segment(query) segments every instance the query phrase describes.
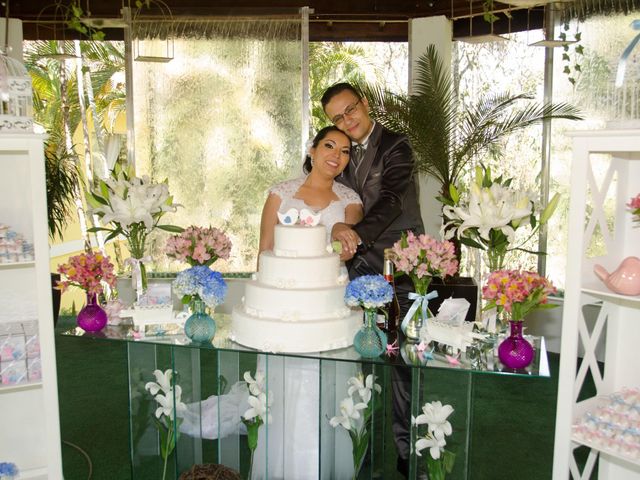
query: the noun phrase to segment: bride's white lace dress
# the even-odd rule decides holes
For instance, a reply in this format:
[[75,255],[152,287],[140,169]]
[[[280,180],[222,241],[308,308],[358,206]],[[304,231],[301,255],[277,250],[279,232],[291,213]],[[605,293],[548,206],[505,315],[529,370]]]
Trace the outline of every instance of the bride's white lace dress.
[[[327,413],[339,412],[339,402],[347,396],[347,379],[356,373],[356,364],[349,362],[331,362],[301,357],[262,354],[258,356],[257,370],[262,370],[266,376],[268,393],[273,402],[271,406],[272,423],[262,426],[259,431],[258,446],[254,455],[252,479],[269,479],[304,480],[352,478],[353,470],[350,438],[344,431],[335,431],[329,424]],[[213,397],[201,402],[202,436],[206,438],[218,438],[237,432],[240,416],[248,409],[246,388],[242,382],[233,387],[228,395]],[[327,228],[327,243],[334,223],[345,221],[345,208],[352,203],[362,204],[354,191],[334,181],[333,190],[337,198],[324,208],[318,209],[295,197],[306,177],[301,177],[273,186],[269,192],[282,198],[279,213],[284,213],[293,208],[300,210],[305,208],[321,214],[320,222]],[[197,425],[190,426],[187,417],[181,430],[187,432],[199,429]],[[323,464],[322,474],[318,469]],[[323,440],[321,449],[320,440],[321,436]]]

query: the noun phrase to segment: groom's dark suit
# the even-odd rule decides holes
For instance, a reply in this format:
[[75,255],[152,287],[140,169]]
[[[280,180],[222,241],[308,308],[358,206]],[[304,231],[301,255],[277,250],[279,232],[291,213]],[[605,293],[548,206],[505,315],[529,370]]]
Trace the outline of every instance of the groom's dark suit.
[[[411,147],[406,137],[390,131],[376,123],[368,140],[364,156],[357,167],[350,162],[342,174],[337,180],[356,191],[363,201],[364,218],[353,227],[362,241],[361,247],[351,261],[347,262],[350,278],[366,274],[382,274],[383,262],[384,249],[390,247],[400,239],[402,231],[412,230],[417,234],[424,233],[418,200],[417,177],[414,173],[414,162]],[[409,425],[410,419],[410,374],[408,368],[394,369],[393,382],[393,427],[398,453],[403,459],[408,459],[410,448]],[[403,316],[411,304],[406,295],[413,290],[413,284],[407,275],[396,278],[396,288]]]

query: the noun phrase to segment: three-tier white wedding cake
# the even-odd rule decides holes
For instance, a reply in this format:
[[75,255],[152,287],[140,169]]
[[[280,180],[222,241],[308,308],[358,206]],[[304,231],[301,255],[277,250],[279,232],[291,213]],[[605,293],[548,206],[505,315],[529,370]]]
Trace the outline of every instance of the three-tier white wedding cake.
[[362,311],[349,309],[344,302],[345,287],[348,280],[346,273],[341,274],[339,255],[327,252],[325,226],[283,225],[277,224],[274,233],[274,249],[260,254],[258,271],[251,280],[247,282],[242,305],[235,307],[232,313],[231,338],[238,343],[264,351],[277,352],[313,352],[343,348],[351,345],[355,334],[362,324]]

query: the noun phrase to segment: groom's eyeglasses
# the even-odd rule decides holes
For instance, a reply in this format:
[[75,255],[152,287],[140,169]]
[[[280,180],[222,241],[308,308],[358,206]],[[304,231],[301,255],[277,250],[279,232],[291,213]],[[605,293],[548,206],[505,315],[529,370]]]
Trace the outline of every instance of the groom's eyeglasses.
[[345,118],[345,116],[350,116],[354,114],[356,112],[358,104],[360,103],[362,99],[359,99],[359,100],[352,104],[347,107],[346,108],[342,114],[337,115],[332,118],[332,123],[337,126],[343,122]]

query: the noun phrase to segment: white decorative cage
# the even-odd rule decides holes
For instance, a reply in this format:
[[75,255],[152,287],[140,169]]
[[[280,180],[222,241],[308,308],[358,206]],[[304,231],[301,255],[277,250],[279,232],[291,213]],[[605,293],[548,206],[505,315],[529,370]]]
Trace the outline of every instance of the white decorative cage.
[[33,133],[33,104],[31,80],[29,75],[25,67],[21,62],[6,55],[0,55],[0,134],[5,133]]

